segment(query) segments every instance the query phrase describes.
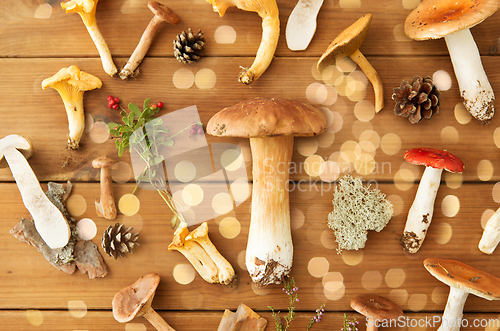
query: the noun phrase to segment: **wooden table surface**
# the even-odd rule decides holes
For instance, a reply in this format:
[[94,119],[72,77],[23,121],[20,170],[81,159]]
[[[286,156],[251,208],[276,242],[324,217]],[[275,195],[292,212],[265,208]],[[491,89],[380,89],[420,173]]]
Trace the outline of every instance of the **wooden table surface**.
[[[444,39],[422,42],[409,40],[403,33],[404,20],[419,0],[325,0],[317,18],[317,31],[306,51],[294,52],[287,48],[284,31],[295,1],[278,0],[281,34],[273,62],[263,76],[248,87],[236,81],[241,66],[251,66],[261,38],[261,20],[257,14],[230,7],[222,19],[205,0],[170,0],[164,3],[181,17],[178,26],[162,24],[136,78],[125,81],[104,73],[98,53],[78,14],[67,14],[56,0],[1,0],[0,5],[0,137],[16,133],[29,139],[37,152],[28,160],[44,189],[49,181],[74,183],[67,210],[78,220],[88,218],[95,222],[98,234],[91,240],[100,247],[101,235],[108,225],[119,222],[138,230],[140,245],[134,253],[115,260],[101,251],[108,269],[107,277],[91,280],[84,274],[69,275],[53,268],[36,249],[15,239],[8,231],[23,217],[30,218],[9,169],[0,169],[0,245],[0,330],[154,330],[142,316],[125,325],[114,320],[110,304],[116,292],[146,273],[158,273],[162,278],[152,306],[177,330],[216,330],[225,309],[235,310],[243,302],[269,320],[267,330],[275,330],[269,307],[285,312],[289,301],[279,284],[256,289],[245,269],[244,258],[249,225],[251,197],[244,198],[230,212],[215,205],[197,216],[208,220],[210,239],[234,267],[240,279],[236,288],[205,283],[180,253],[166,250],[172,239],[171,212],[155,191],[139,189],[136,193],[140,206],[137,212],[124,214],[122,209],[114,222],[97,217],[93,202],[99,195],[99,172],[91,166],[92,159],[106,154],[121,163],[113,173],[113,188],[117,204],[135,188],[129,152],[119,159],[113,140],[108,137],[104,122],[119,121],[118,111],[107,108],[107,95],[119,97],[123,106],[130,102],[141,104],[145,98],[165,103],[159,116],[194,105],[204,125],[220,109],[253,97],[285,97],[310,102],[323,110],[328,116],[328,132],[314,138],[296,139],[292,165],[290,198],[294,259],[291,274],[298,287],[297,318],[290,330],[304,330],[315,309],[325,303],[324,320],[312,327],[316,330],[340,330],[344,313],[361,321],[359,328],[364,330],[364,318],[349,307],[350,300],[357,294],[372,293],[387,297],[400,304],[409,323],[388,329],[436,330],[439,324],[427,322],[443,313],[449,289],[426,271],[422,260],[432,257],[456,259],[500,277],[499,251],[487,256],[477,249],[485,222],[500,204],[500,153],[500,120],[497,114],[488,125],[481,125],[465,111]],[[327,226],[336,180],[347,174],[360,178],[383,191],[394,204],[394,216],[381,233],[370,232],[365,249],[337,254],[334,234]],[[418,254],[406,254],[399,242],[423,169],[404,162],[404,151],[417,147],[443,148],[462,158],[466,168],[462,175],[444,174],[436,200],[434,218],[427,238]],[[152,16],[145,0],[100,0],[97,9],[97,22],[118,68],[125,64]],[[329,75],[321,75],[314,67],[331,40],[365,13],[373,13],[373,21],[361,50],[378,72],[384,85],[385,108],[379,113],[373,112],[374,92],[366,77],[350,59]],[[55,89],[41,89],[41,81],[71,64],[102,79],[102,88],[85,93],[86,128],[79,151],[66,150],[68,124],[62,101]],[[393,88],[416,75],[433,76],[441,91],[440,113],[413,126],[406,118],[394,116]],[[500,12],[472,29],[486,72],[494,90],[500,92],[500,71],[497,53],[500,46]],[[500,330],[500,303],[470,296],[465,306],[466,330]],[[189,28],[202,31],[207,42],[201,61],[188,65],[180,63],[173,57],[172,42],[176,35]],[[228,142],[240,146],[244,157],[240,170],[251,184],[251,161],[248,140],[207,137],[209,147]],[[207,191],[228,191],[224,183],[213,183]],[[199,135],[196,146],[207,146]],[[318,170],[321,163],[328,165],[323,173]],[[482,327],[472,325],[476,319],[482,323]]]

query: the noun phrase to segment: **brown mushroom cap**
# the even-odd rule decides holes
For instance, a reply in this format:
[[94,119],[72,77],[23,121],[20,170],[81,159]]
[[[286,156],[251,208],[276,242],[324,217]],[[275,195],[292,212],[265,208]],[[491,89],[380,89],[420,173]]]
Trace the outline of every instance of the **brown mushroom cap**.
[[160,275],[153,273],[147,274],[141,277],[132,284],[123,289],[115,295],[112,301],[113,317],[119,322],[123,323],[128,322],[136,316],[140,316],[143,308],[149,308],[153,299],[157,287],[158,287],[160,280]]
[[500,279],[485,272],[477,269],[458,261],[452,260],[433,258],[424,259],[424,267],[435,277],[442,282],[446,284],[488,300],[500,300]]
[[243,101],[237,104],[223,109],[214,115],[209,121],[207,125],[207,132],[213,136],[226,137],[238,137],[247,138],[271,136],[291,135],[296,136],[312,136],[317,135],[326,130],[326,120],[324,115],[321,111],[309,104],[298,101],[282,98],[258,98]]
[[92,166],[95,168],[111,168],[116,162],[115,160],[107,156],[103,156],[98,158],[97,158],[92,161]]
[[397,304],[390,300],[386,298],[373,294],[366,294],[362,295],[355,296],[351,301],[351,307],[359,313],[366,317],[370,317],[374,320],[392,320],[397,319],[401,316],[403,316],[403,311]]
[[457,31],[477,25],[497,11],[499,5],[497,0],[464,0],[460,1],[452,0],[424,0],[409,14],[405,21],[404,31],[407,36],[412,39],[417,40],[438,39]]
[[[10,135],[1,139],[1,140],[6,139],[4,142],[10,141],[9,144],[18,150],[23,154],[26,159],[28,159],[32,156],[34,152],[34,148],[29,140],[21,136],[17,135]],[[8,164],[2,153],[0,151],[0,168],[7,168]],[[1,147],[2,143],[0,143]]]
[[149,9],[157,16],[164,20],[165,22],[176,25],[179,23],[179,18],[177,14],[168,7],[156,1],[150,1],[148,4]]
[[407,151],[404,155],[405,160],[410,163],[418,165],[423,165],[427,167],[432,167],[438,169],[443,169],[450,172],[455,173],[461,173],[464,169],[464,165],[462,161],[456,156],[446,151],[429,148],[415,148]]
[[317,63],[318,70],[321,71],[329,65],[335,65],[336,60],[350,55],[360,48],[367,34],[372,18],[372,14],[366,14],[338,35],[330,44]]

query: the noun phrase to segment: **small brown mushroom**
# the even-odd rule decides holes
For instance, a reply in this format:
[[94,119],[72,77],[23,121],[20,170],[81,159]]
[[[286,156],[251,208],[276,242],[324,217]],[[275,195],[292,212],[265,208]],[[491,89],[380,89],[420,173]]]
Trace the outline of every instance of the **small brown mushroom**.
[[164,21],[171,24],[177,25],[179,22],[179,18],[176,13],[166,6],[156,1],[150,1],[148,4],[149,9],[155,14],[146,28],[139,42],[129,60],[119,73],[120,79],[126,79],[134,75],[134,73],[144,58],[156,34],[161,23]]
[[218,331],[238,331],[236,330],[245,331],[264,331],[267,325],[267,320],[256,313],[249,307],[242,303],[240,303],[235,314],[228,309],[225,310],[222,318],[220,323],[218,327]]
[[160,281],[159,274],[151,273],[140,277],[137,281],[118,292],[114,297],[112,301],[112,305],[113,315],[116,320],[121,323],[126,323],[138,316],[143,316],[159,331],[175,331],[151,306],[154,295]]
[[359,313],[366,317],[367,326],[366,331],[377,331],[381,322],[391,320],[396,320],[401,316],[403,316],[403,311],[396,303],[386,298],[373,294],[367,294],[363,295],[358,295],[351,300],[351,307]]
[[100,177],[100,201],[95,200],[96,212],[99,217],[111,220],[116,218],[117,214],[117,210],[115,204],[112,186],[111,168],[115,163],[115,161],[107,156],[103,156],[93,160],[92,165],[95,168],[101,168]]

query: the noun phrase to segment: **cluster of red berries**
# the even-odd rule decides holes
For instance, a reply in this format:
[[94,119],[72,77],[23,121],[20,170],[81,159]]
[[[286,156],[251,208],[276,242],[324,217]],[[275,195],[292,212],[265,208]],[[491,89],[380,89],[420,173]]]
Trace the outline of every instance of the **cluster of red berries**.
[[198,124],[193,124],[190,129],[190,135],[194,135],[198,134],[200,135],[204,134],[203,126]]
[[150,106],[152,109],[161,108],[163,107],[163,102],[157,102],[155,105],[154,103]]
[[120,102],[119,98],[115,97],[114,97],[111,95],[110,94],[107,98],[108,103],[108,107],[115,110],[119,109],[119,102]]

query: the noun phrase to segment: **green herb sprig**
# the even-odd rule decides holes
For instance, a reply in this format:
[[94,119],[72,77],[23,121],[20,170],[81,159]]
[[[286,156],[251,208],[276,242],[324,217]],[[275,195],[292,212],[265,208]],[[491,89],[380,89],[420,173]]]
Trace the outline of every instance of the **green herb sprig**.
[[353,320],[350,320],[346,314],[344,312],[343,326],[341,329],[341,331],[358,331],[357,325],[359,324],[359,320],[358,322],[355,317]]

